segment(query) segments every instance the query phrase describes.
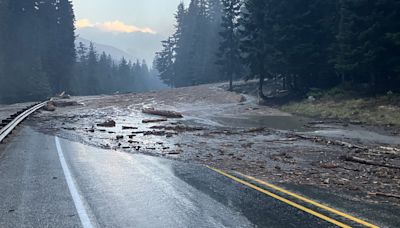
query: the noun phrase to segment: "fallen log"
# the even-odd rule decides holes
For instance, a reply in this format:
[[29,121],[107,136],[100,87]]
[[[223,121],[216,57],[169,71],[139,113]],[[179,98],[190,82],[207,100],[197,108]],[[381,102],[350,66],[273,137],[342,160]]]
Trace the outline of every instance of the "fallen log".
[[156,129],[160,130],[160,129],[164,130],[175,131],[181,132],[188,131],[200,131],[205,129],[200,127],[194,127],[181,125],[177,125],[175,126],[155,126],[149,127],[152,129]]
[[137,130],[138,128],[139,127],[126,126],[122,126],[122,130]]
[[393,165],[389,164],[376,162],[374,161],[361,158],[352,156],[342,156],[341,158],[346,161],[351,162],[358,163],[366,165],[378,166],[383,167],[396,169],[400,169],[400,167],[398,166]]
[[253,133],[262,132],[266,130],[266,128],[264,127],[261,127],[257,128],[251,128],[247,130],[244,130],[243,133]]
[[148,114],[154,115],[161,116],[169,118],[183,118],[183,115],[181,113],[173,111],[161,110],[157,110],[153,108],[146,108],[142,110],[143,113]]
[[357,145],[342,141],[336,140],[329,140],[325,138],[316,136],[309,136],[298,134],[292,134],[289,136],[295,137],[306,140],[310,140],[316,142],[339,146],[346,147],[350,149],[357,149],[366,150],[369,148],[361,146]]
[[153,123],[164,122],[168,121],[168,120],[164,118],[162,119],[148,119],[142,120],[142,123]]
[[379,192],[368,192],[368,195],[379,196],[387,197],[391,198],[395,198],[400,199],[400,195],[391,194]]
[[110,119],[111,120],[108,120],[102,123],[97,124],[97,126],[102,127],[107,127],[109,128],[114,127],[116,126],[116,122],[115,121]]
[[298,138],[282,138],[284,139],[269,140],[264,141],[268,143],[281,142],[290,142],[298,140]]

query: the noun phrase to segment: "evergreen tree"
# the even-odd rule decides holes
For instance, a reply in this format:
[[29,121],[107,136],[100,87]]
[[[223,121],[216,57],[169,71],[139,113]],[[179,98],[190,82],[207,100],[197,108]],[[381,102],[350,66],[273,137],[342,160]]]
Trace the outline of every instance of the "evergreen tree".
[[[335,41],[335,27],[336,11],[335,13],[336,6],[334,1],[304,0],[295,0],[293,1],[282,1],[274,4],[274,11],[272,12],[271,25],[274,29],[273,32],[274,40],[272,44],[279,54],[279,57],[275,56],[272,60],[278,67],[274,73],[284,74],[290,89],[306,91],[308,88],[326,85],[330,86],[336,82],[335,78],[334,67],[331,60],[334,56],[331,50]],[[285,71],[278,70],[280,69],[285,69]]]
[[72,69],[75,59],[75,35],[74,31],[75,29],[74,24],[75,20],[71,2],[68,0],[47,0],[40,2],[39,7],[42,29],[43,41],[42,45],[43,53],[43,62],[45,71],[47,72],[50,78],[53,93],[59,93],[68,89],[69,91]]
[[224,16],[222,18],[222,30],[220,34],[222,38],[222,42],[220,43],[218,56],[219,56],[218,64],[222,65],[222,72],[230,82],[229,89],[231,92],[233,89],[233,82],[234,76],[240,74],[241,68],[240,53],[239,48],[238,25],[239,27],[238,20],[240,15],[241,1],[239,0],[222,0],[224,12]]
[[93,43],[90,43],[86,59],[87,63],[86,64],[87,69],[86,71],[87,75],[86,79],[85,84],[88,88],[86,92],[87,95],[94,95],[98,94],[98,90],[99,82],[97,75],[98,71],[98,55]]
[[186,10],[182,2],[179,6],[175,16],[177,21],[176,28],[176,32],[167,40],[163,42],[163,50],[157,54],[155,61],[156,66],[161,74],[160,76],[166,83],[177,87],[194,85],[204,83],[214,82],[222,79],[218,75],[219,67],[216,63],[217,59],[216,55],[220,38],[219,35],[220,28],[221,4],[219,0],[205,1],[207,0],[192,0]]
[[[48,76],[42,67],[41,50],[41,22],[39,19],[39,11],[38,2],[31,0],[27,0],[25,1],[10,1],[9,4],[10,22],[8,20],[9,28],[13,28],[8,31],[9,38],[7,41],[7,48],[4,50],[7,56],[7,64],[6,75],[9,75],[8,86],[12,88],[8,94],[7,100],[10,102],[34,100],[42,100],[50,94],[50,88],[48,88]],[[15,48],[19,49],[16,52]]]
[[349,81],[352,83],[363,83],[368,82],[371,87],[377,92],[395,88],[390,86],[396,81],[397,70],[400,64],[400,58],[398,55],[399,47],[396,43],[396,35],[400,29],[400,1],[396,0],[382,0],[374,1],[360,0],[358,1],[340,0],[340,19],[338,39],[339,48],[340,47],[336,63],[336,68],[342,75],[344,81]]
[[70,90],[71,85],[70,83],[72,75],[72,67],[75,61],[76,56],[75,49],[75,25],[74,27],[75,19],[72,4],[70,0],[59,0],[56,6],[57,10],[56,9],[57,15],[56,13],[58,27],[56,40],[58,41],[57,49],[52,51],[57,52],[57,68],[58,76],[54,86],[56,91],[66,91]]
[[7,84],[5,72],[5,57],[6,59],[5,53],[7,38],[7,33],[8,29],[7,24],[9,16],[8,11],[8,0],[0,0],[0,50],[4,50],[0,52],[0,103],[4,102],[4,97],[8,91],[6,91],[7,87],[5,85]]
[[274,45],[273,27],[271,22],[273,14],[273,0],[247,0],[245,3],[245,10],[242,11],[242,16],[240,20],[242,29],[241,32],[242,36],[241,41],[241,49],[243,53],[243,57],[244,63],[249,67],[249,73],[245,79],[259,78],[259,86],[258,91],[259,97],[265,99],[266,97],[263,92],[263,87],[265,78],[271,78],[272,74],[271,72],[274,68],[273,62],[279,60],[275,59],[276,49]]
[[158,69],[159,73],[159,76],[166,84],[174,87],[176,84],[174,74],[175,74],[174,67],[174,44],[172,40],[172,38],[168,38],[168,40],[164,41],[162,41],[163,50],[159,52],[156,53],[156,57],[154,62],[154,66]]

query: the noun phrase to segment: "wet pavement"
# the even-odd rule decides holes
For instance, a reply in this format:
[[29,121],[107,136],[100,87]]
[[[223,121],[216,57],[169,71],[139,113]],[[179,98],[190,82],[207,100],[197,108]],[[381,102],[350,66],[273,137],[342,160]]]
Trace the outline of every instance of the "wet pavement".
[[[96,148],[60,139],[60,146],[74,182],[93,227],[335,227],[328,222],[273,198],[235,182],[205,167],[142,155],[135,155]],[[0,188],[0,227],[80,227],[80,213],[74,210],[74,202],[71,197],[57,154],[55,137],[38,133],[29,128],[23,128],[5,144],[0,147],[0,180],[2,184]]]

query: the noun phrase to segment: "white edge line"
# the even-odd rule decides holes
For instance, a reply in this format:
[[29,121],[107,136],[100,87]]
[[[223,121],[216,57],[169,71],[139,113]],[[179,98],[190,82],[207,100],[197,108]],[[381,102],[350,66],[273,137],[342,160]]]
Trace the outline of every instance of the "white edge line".
[[91,228],[95,227],[93,226],[86,210],[80,194],[79,193],[76,186],[71,173],[66,162],[60,143],[59,138],[55,136],[55,141],[58,154],[61,165],[66,179],[67,183],[69,189],[75,205],[75,207],[77,211],[82,224],[83,228]]

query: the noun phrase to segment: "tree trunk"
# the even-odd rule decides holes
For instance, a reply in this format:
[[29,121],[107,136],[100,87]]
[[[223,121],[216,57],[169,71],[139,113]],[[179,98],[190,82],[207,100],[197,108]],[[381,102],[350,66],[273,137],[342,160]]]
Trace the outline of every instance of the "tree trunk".
[[231,91],[232,93],[233,89],[233,75],[234,74],[230,73],[229,78],[230,79],[229,86],[229,91]]
[[370,85],[372,88],[373,95],[374,94],[376,94],[378,90],[378,87],[377,86],[375,74],[371,73],[370,74]]
[[264,100],[268,99],[267,98],[264,94],[263,92],[264,78],[265,78],[264,75],[260,75],[259,84],[259,90],[258,88],[259,98],[260,98]]
[[287,76],[285,75],[283,76],[282,77],[282,82],[283,80],[282,85],[282,89],[285,90],[287,89]]

